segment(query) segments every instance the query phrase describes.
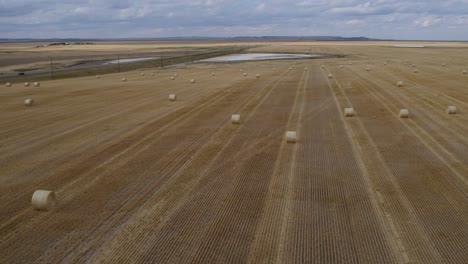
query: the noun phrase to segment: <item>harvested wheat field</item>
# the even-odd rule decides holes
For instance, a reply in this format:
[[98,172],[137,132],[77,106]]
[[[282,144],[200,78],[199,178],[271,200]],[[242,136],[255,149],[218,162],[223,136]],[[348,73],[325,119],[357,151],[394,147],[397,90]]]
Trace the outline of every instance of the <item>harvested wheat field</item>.
[[[468,44],[429,43],[426,48],[396,48],[393,43],[304,43],[272,43],[250,50],[270,52],[306,52],[344,55],[338,58],[264,61],[233,63],[196,63],[178,67],[143,69],[137,71],[41,82],[40,88],[19,83],[0,87],[0,263],[126,263],[468,263],[468,75],[461,72],[468,67]],[[47,204],[49,210],[37,210],[30,203],[35,190],[53,190],[56,203]],[[286,131],[296,131],[294,140],[286,140]],[[408,118],[399,118],[400,109],[408,109]],[[24,106],[25,99],[34,99],[34,105]],[[448,114],[448,106],[456,106],[456,113]],[[353,114],[345,116],[344,108],[353,108]],[[232,115],[240,115],[239,121],[231,122]]]

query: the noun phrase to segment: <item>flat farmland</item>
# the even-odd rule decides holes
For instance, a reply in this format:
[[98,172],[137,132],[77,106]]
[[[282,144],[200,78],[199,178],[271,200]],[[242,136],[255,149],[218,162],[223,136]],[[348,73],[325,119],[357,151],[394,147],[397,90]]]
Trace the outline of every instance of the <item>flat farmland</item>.
[[[12,77],[23,71],[26,75],[35,74],[39,71],[43,73],[49,73],[52,67],[54,71],[72,70],[81,67],[98,69],[102,67],[104,62],[120,59],[131,58],[167,58],[200,54],[252,45],[258,45],[258,43],[197,41],[104,41],[93,41],[88,44],[72,45],[52,45],[48,46],[51,42],[24,42],[20,43],[0,42],[0,77],[8,76]],[[141,66],[144,67],[158,67],[160,63],[157,59],[149,66]],[[126,63],[122,64],[123,71],[135,70],[135,68],[125,70]],[[104,71],[100,73],[112,73]]]
[[[426,48],[395,48],[391,42],[363,43],[279,42],[264,44],[249,51],[339,54],[340,58],[260,61],[236,63],[195,63],[177,67],[149,68],[123,73],[45,81],[38,87],[14,83],[0,88],[0,263],[368,263],[468,263],[468,73],[468,43],[425,43]],[[55,191],[58,203],[51,211],[37,211],[31,207],[31,195],[37,189]],[[297,131],[297,143],[287,143],[285,131]],[[344,108],[354,107],[355,116],[345,117]],[[409,118],[399,118],[399,109],[409,109]],[[241,114],[240,124],[231,124],[232,114]],[[457,106],[456,114],[446,114],[447,106]],[[26,98],[35,99],[34,105],[27,107],[23,103]],[[169,94],[176,94],[177,101],[168,100]]]

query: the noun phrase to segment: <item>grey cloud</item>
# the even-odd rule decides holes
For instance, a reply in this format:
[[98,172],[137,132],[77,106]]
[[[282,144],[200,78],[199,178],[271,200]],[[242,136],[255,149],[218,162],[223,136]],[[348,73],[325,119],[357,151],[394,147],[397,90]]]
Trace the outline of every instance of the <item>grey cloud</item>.
[[[19,38],[38,35],[53,37],[112,37],[112,34],[119,34],[119,37],[132,37],[167,36],[181,36],[204,35],[210,36],[265,35],[277,34],[288,35],[342,35],[353,34],[381,38],[398,38],[392,28],[402,29],[401,38],[408,36],[425,39],[429,35],[426,31],[433,29],[439,32],[439,38],[457,38],[468,39],[468,0],[450,0],[446,1],[424,0],[409,1],[395,0],[376,0],[370,1],[348,0],[305,0],[294,3],[283,0],[262,1],[256,0],[252,1],[202,0],[189,1],[185,0],[163,1],[141,0],[85,0],[69,1],[47,0],[0,0],[0,37],[6,36]],[[441,29],[451,27],[446,32]]]

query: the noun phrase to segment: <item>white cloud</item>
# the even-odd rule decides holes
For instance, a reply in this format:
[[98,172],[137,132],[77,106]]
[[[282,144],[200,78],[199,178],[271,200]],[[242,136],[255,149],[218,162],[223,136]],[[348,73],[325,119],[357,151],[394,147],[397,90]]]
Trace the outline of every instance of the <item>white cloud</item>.
[[414,23],[418,26],[424,27],[428,27],[433,26],[438,24],[442,21],[440,18],[428,17],[421,17],[421,18],[416,19]]
[[349,20],[345,22],[345,24],[350,25],[361,25],[365,23],[363,20],[355,19],[351,20]]
[[264,11],[266,6],[265,3],[262,3],[258,4],[255,10],[258,12],[262,12]]

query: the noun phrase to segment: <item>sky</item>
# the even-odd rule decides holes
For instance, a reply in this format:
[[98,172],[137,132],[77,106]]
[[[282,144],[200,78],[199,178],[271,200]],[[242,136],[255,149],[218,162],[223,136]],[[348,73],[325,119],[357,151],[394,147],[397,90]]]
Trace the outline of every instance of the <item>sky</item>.
[[47,0],[0,0],[0,38],[144,38],[201,36],[212,37],[257,36],[322,36],[365,37],[385,39],[434,40],[468,40],[468,0],[417,0],[413,1],[391,0],[362,1],[356,0],[304,0],[294,1],[278,0],[268,1],[246,0],[228,1],[222,0]]

